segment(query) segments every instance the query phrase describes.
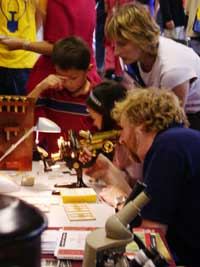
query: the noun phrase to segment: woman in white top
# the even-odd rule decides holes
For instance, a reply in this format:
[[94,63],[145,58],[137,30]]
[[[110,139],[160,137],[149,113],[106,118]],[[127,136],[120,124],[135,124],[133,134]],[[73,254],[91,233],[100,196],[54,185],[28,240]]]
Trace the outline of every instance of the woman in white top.
[[115,42],[115,53],[120,56],[128,69],[133,75],[134,78],[136,73],[137,78],[141,81],[143,86],[148,87],[152,86],[167,90],[172,90],[180,99],[184,107],[189,119],[191,128],[195,128],[200,130],[200,59],[196,53],[191,49],[181,44],[167,38],[160,37],[160,30],[154,19],[150,15],[140,4],[129,4],[122,7],[114,13],[106,25],[106,33],[109,38]]

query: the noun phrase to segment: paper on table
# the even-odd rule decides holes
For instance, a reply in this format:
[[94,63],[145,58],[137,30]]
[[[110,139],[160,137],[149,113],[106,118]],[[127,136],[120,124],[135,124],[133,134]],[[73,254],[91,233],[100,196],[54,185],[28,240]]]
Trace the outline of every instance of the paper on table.
[[86,236],[92,231],[88,230],[84,230],[78,229],[76,230],[60,230],[59,237],[54,255],[59,259],[83,259],[85,244]]
[[49,230],[45,230],[42,234],[41,242],[42,246],[41,245],[42,249],[42,253],[45,254],[53,254],[55,250],[57,242],[59,235],[59,230],[57,230],[47,229]]
[[72,221],[76,221],[91,220],[95,220],[96,218],[91,211],[87,204],[83,203],[77,203],[75,204],[65,204],[64,207],[65,210],[69,220]]

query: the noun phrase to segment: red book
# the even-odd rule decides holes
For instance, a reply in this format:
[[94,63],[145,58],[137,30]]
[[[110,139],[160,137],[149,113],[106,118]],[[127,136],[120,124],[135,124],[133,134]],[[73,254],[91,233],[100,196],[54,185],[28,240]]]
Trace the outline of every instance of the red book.
[[[152,246],[165,258],[170,265],[170,267],[172,267],[176,266],[168,246],[167,242],[161,229],[157,228],[142,228],[138,227],[133,229],[133,233],[137,235],[143,242],[145,246],[149,249]],[[133,256],[139,249],[136,243],[134,241],[130,243],[129,243],[126,248],[126,255],[129,257]]]

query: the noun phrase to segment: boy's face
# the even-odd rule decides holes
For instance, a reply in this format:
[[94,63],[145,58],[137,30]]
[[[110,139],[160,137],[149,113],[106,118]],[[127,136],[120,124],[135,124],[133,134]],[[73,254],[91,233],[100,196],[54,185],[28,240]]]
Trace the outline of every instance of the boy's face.
[[62,80],[63,86],[65,88],[71,93],[76,93],[82,90],[83,89],[87,79],[87,72],[89,71],[73,69],[63,70],[56,66],[56,74],[60,76]]

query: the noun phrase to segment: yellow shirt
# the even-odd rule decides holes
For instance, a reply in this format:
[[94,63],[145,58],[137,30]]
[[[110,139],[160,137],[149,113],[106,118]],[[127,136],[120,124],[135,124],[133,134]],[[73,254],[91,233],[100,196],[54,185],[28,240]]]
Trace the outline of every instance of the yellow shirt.
[[[6,36],[22,38],[31,41],[36,41],[36,20],[35,18],[38,5],[40,0],[0,0],[0,35],[4,35]],[[18,69],[23,68],[31,68],[34,64],[37,58],[37,54],[33,52],[22,50],[9,51],[4,44],[0,44],[0,66],[8,68],[14,68]]]

